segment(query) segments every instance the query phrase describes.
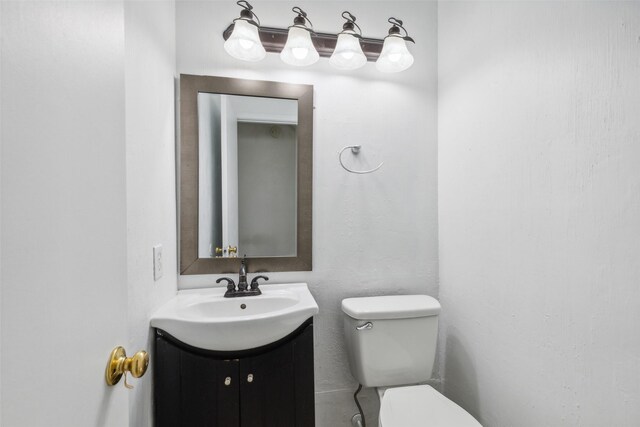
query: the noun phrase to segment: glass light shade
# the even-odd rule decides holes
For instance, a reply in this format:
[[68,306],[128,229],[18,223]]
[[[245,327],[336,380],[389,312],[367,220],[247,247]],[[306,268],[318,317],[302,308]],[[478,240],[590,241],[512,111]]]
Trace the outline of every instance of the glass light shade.
[[399,72],[407,69],[413,64],[414,60],[406,45],[406,41],[400,37],[389,36],[385,38],[381,53],[376,63],[376,67],[379,71],[389,73]]
[[329,60],[331,65],[339,69],[350,70],[359,68],[365,65],[367,61],[366,57],[363,52],[358,38],[350,34],[343,33],[338,35],[337,44]]
[[290,27],[286,43],[280,54],[282,61],[290,65],[301,66],[305,66],[310,65],[318,61],[319,55],[313,44],[310,36],[310,32],[304,29],[295,27]]
[[266,52],[259,38],[258,27],[244,20],[240,19],[235,21],[233,31],[229,38],[224,42],[224,48],[228,54],[235,58],[242,60],[255,62],[261,60],[265,57]]

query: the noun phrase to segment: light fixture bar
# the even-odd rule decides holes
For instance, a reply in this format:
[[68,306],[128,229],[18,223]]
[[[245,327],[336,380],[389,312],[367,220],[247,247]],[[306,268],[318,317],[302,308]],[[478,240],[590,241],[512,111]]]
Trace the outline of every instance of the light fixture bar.
[[[288,29],[265,27],[261,27],[258,29],[261,42],[266,52],[275,53],[280,53],[284,47],[286,43],[288,35]],[[326,33],[312,33],[311,38],[316,49],[320,57],[330,58],[336,46],[338,35]],[[379,39],[366,38],[362,37],[360,42],[363,52],[367,59],[367,61],[374,62],[379,58],[385,40]],[[229,38],[235,25],[232,22],[223,33],[223,37],[225,41]]]

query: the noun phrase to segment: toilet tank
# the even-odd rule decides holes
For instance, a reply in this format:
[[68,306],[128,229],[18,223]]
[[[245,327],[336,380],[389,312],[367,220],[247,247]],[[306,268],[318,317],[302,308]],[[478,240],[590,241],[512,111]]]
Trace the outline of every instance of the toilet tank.
[[354,298],[349,298],[342,301],[342,309],[344,313],[343,325],[347,346],[351,371],[355,378],[365,387],[379,387],[414,384],[424,382],[431,377],[437,343],[438,317],[440,305],[436,299],[425,295],[395,295]]

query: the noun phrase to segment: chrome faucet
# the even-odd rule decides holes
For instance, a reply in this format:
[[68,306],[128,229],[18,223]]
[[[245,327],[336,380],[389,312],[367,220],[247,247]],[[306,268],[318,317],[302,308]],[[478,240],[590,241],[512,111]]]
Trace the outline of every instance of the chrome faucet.
[[223,281],[227,281],[227,290],[224,295],[225,298],[251,296],[261,295],[261,292],[258,281],[260,279],[269,280],[268,276],[261,275],[254,277],[250,285],[247,281],[247,277],[246,254],[242,259],[239,274],[239,282],[238,280],[237,290],[233,279],[227,277],[219,278],[216,283]]

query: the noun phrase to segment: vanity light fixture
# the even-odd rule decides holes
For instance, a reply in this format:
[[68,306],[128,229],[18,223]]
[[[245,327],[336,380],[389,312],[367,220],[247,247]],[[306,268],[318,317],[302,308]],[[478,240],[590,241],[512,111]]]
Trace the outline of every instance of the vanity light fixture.
[[285,45],[280,54],[282,61],[290,65],[301,66],[308,66],[318,61],[319,55],[312,42],[311,35],[313,32],[313,25],[307,16],[306,12],[296,6],[291,10],[298,15],[294,19],[293,25],[289,27],[287,40]]
[[376,67],[380,72],[391,73],[407,70],[415,61],[407,46],[407,41],[415,42],[408,34],[401,20],[392,17],[387,20],[392,26],[384,39],[364,38],[359,26],[355,23],[356,17],[346,10],[341,16],[347,21],[343,24],[343,31],[337,34],[315,32],[306,12],[297,6],[292,9],[296,15],[293,25],[287,28],[263,27],[252,9],[254,8],[245,0],[241,0],[236,3],[243,8],[239,17],[223,31],[224,49],[235,58],[247,61],[258,61],[264,58],[267,52],[278,53],[285,63],[296,66],[308,66],[318,61],[319,57],[330,58],[329,62],[338,69],[351,70],[362,67],[367,61],[376,62]]
[[[415,42],[408,34],[401,20],[392,17],[387,20],[392,24],[387,36],[384,40],[384,44],[380,56],[376,62],[376,67],[379,71],[387,73],[393,73],[403,71],[410,67],[414,63],[414,58],[407,48],[406,41]],[[404,33],[404,35],[401,34],[401,29]]]
[[338,34],[336,46],[329,60],[330,64],[338,69],[349,70],[360,68],[366,64],[367,59],[362,50],[360,43],[362,36],[361,28],[355,23],[356,17],[347,11],[343,11],[342,16],[346,21],[343,26],[343,31]]
[[254,7],[245,0],[241,0],[236,3],[242,7],[240,17],[233,21],[233,30],[231,34],[224,44],[224,48],[229,55],[238,59],[254,62],[262,60],[266,54],[265,48],[263,46],[259,34],[260,21],[256,14],[252,10]]

